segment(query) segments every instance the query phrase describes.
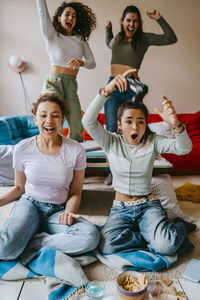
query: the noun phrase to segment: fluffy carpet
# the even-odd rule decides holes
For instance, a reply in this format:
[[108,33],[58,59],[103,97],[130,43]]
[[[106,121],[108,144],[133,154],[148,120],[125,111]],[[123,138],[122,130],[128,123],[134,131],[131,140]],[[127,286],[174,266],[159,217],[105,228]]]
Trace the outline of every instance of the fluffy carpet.
[[[181,278],[184,271],[188,262],[193,258],[200,259],[200,203],[196,203],[189,201],[180,201],[179,204],[182,210],[189,215],[194,217],[196,219],[195,224],[197,224],[197,228],[195,232],[191,233],[189,237],[191,241],[195,246],[193,250],[187,253],[180,255],[177,263],[172,267],[167,270],[162,271],[153,273],[154,272],[147,272],[146,274],[148,279],[159,279],[162,274],[170,278]],[[107,215],[108,215],[111,204],[113,198],[113,194],[111,190],[106,192],[103,188],[101,192],[96,191],[95,193],[92,191],[84,190],[83,195],[83,202],[80,210],[81,214],[89,220],[96,224],[100,225],[104,224]],[[118,274],[104,265],[98,262],[96,262],[84,268],[86,274],[91,281],[96,279],[104,281],[108,281],[112,280],[116,278]],[[200,184],[200,176],[182,177],[176,176],[178,177],[173,178],[174,187],[176,188],[181,185],[186,181],[196,184]],[[5,221],[9,215],[12,205],[13,204],[9,204],[0,208],[0,225],[2,225]],[[9,191],[11,187],[0,187],[0,195],[2,195]],[[93,199],[92,200],[92,206],[89,200]]]

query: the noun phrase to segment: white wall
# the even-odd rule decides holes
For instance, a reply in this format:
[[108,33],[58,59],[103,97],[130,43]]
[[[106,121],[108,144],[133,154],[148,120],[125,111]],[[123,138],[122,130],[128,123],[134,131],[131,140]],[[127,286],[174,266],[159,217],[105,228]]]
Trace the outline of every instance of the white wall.
[[[146,10],[158,9],[175,31],[178,37],[178,42],[173,45],[162,47],[150,47],[145,57],[139,74],[142,81],[149,85],[149,93],[146,97],[145,102],[151,112],[153,106],[160,106],[161,100],[161,96],[165,95],[174,102],[177,112],[195,112],[200,109],[199,89],[200,67],[199,57],[200,51],[200,20],[199,16],[200,6],[200,0],[136,0],[133,2],[125,0],[87,0],[83,2],[90,6],[97,15],[98,27],[92,34],[90,41],[90,45],[96,58],[97,66],[94,70],[81,69],[78,75],[79,93],[82,108],[85,110],[99,88],[105,84],[109,76],[109,66],[111,55],[110,51],[105,44],[105,31],[104,26],[107,19],[112,20],[114,33],[119,30],[119,21],[123,10],[127,5],[132,4],[136,5],[141,11],[143,19],[144,31],[149,31],[157,33],[161,32],[158,24],[146,16]],[[10,56],[16,54],[28,63],[28,67],[22,74],[30,102],[35,101],[40,93],[42,84],[45,76],[50,70],[50,64],[40,32],[38,17],[34,0],[0,0],[0,90],[1,94],[0,105],[0,115],[5,115],[22,114],[26,113],[23,94],[19,74],[12,72],[8,67],[7,63]],[[59,0],[47,0],[50,13],[52,16],[57,6],[63,1]]]

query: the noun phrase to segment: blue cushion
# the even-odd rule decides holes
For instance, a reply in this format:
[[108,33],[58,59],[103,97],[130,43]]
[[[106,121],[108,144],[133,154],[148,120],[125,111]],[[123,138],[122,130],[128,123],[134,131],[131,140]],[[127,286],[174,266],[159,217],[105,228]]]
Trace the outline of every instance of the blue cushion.
[[21,120],[21,121],[23,124],[22,135],[24,138],[33,136],[39,134],[39,131],[38,126],[35,125],[34,121],[33,116],[29,115],[31,116],[24,116]]
[[26,115],[22,116],[6,116],[0,117],[0,145],[12,145],[16,144],[21,140],[38,134],[39,132],[38,128],[35,124],[33,118],[33,116],[29,116]]
[[6,144],[8,143],[6,142],[11,140],[11,135],[9,129],[9,127],[6,121],[5,120],[0,118],[0,144]]
[[[17,144],[20,140],[39,134],[39,130],[37,126],[35,125],[34,120],[32,115],[23,115],[21,116],[4,116],[0,117],[0,145],[13,145]],[[68,126],[68,123],[65,119],[63,128]]]
[[20,138],[22,134],[22,126],[19,118],[15,116],[16,117],[14,117],[11,116],[6,118],[6,121],[8,125],[11,137],[11,139]]

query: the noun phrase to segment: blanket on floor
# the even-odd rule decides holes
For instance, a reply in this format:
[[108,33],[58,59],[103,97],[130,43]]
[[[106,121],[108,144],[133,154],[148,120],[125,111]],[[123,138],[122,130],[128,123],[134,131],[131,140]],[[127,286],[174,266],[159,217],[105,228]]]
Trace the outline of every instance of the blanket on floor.
[[42,276],[46,276],[46,284],[49,300],[58,300],[73,299],[73,295],[83,293],[87,286],[88,280],[82,268],[84,266],[94,262],[94,261],[98,260],[105,264],[109,267],[114,269],[118,272],[122,272],[126,270],[147,271],[156,271],[167,268],[174,264],[177,260],[177,256],[172,257],[153,254],[147,251],[140,250],[129,252],[122,252],[109,255],[104,255],[97,249],[93,252],[88,253],[75,257],[71,257],[61,252],[45,246],[31,253],[29,248],[29,252],[24,254],[26,258],[24,262],[23,255],[17,260],[11,261],[0,261],[0,279],[5,280],[23,280],[31,278],[37,278]]

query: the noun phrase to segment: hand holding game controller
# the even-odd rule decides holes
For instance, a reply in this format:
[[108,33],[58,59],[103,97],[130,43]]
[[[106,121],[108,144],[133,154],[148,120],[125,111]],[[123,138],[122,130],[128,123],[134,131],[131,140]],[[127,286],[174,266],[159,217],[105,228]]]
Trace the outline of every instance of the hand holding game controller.
[[134,101],[138,102],[142,102],[144,97],[148,92],[148,86],[144,84],[137,78],[135,78],[131,75],[127,76],[129,87],[134,93],[134,95],[132,99],[133,103]]

